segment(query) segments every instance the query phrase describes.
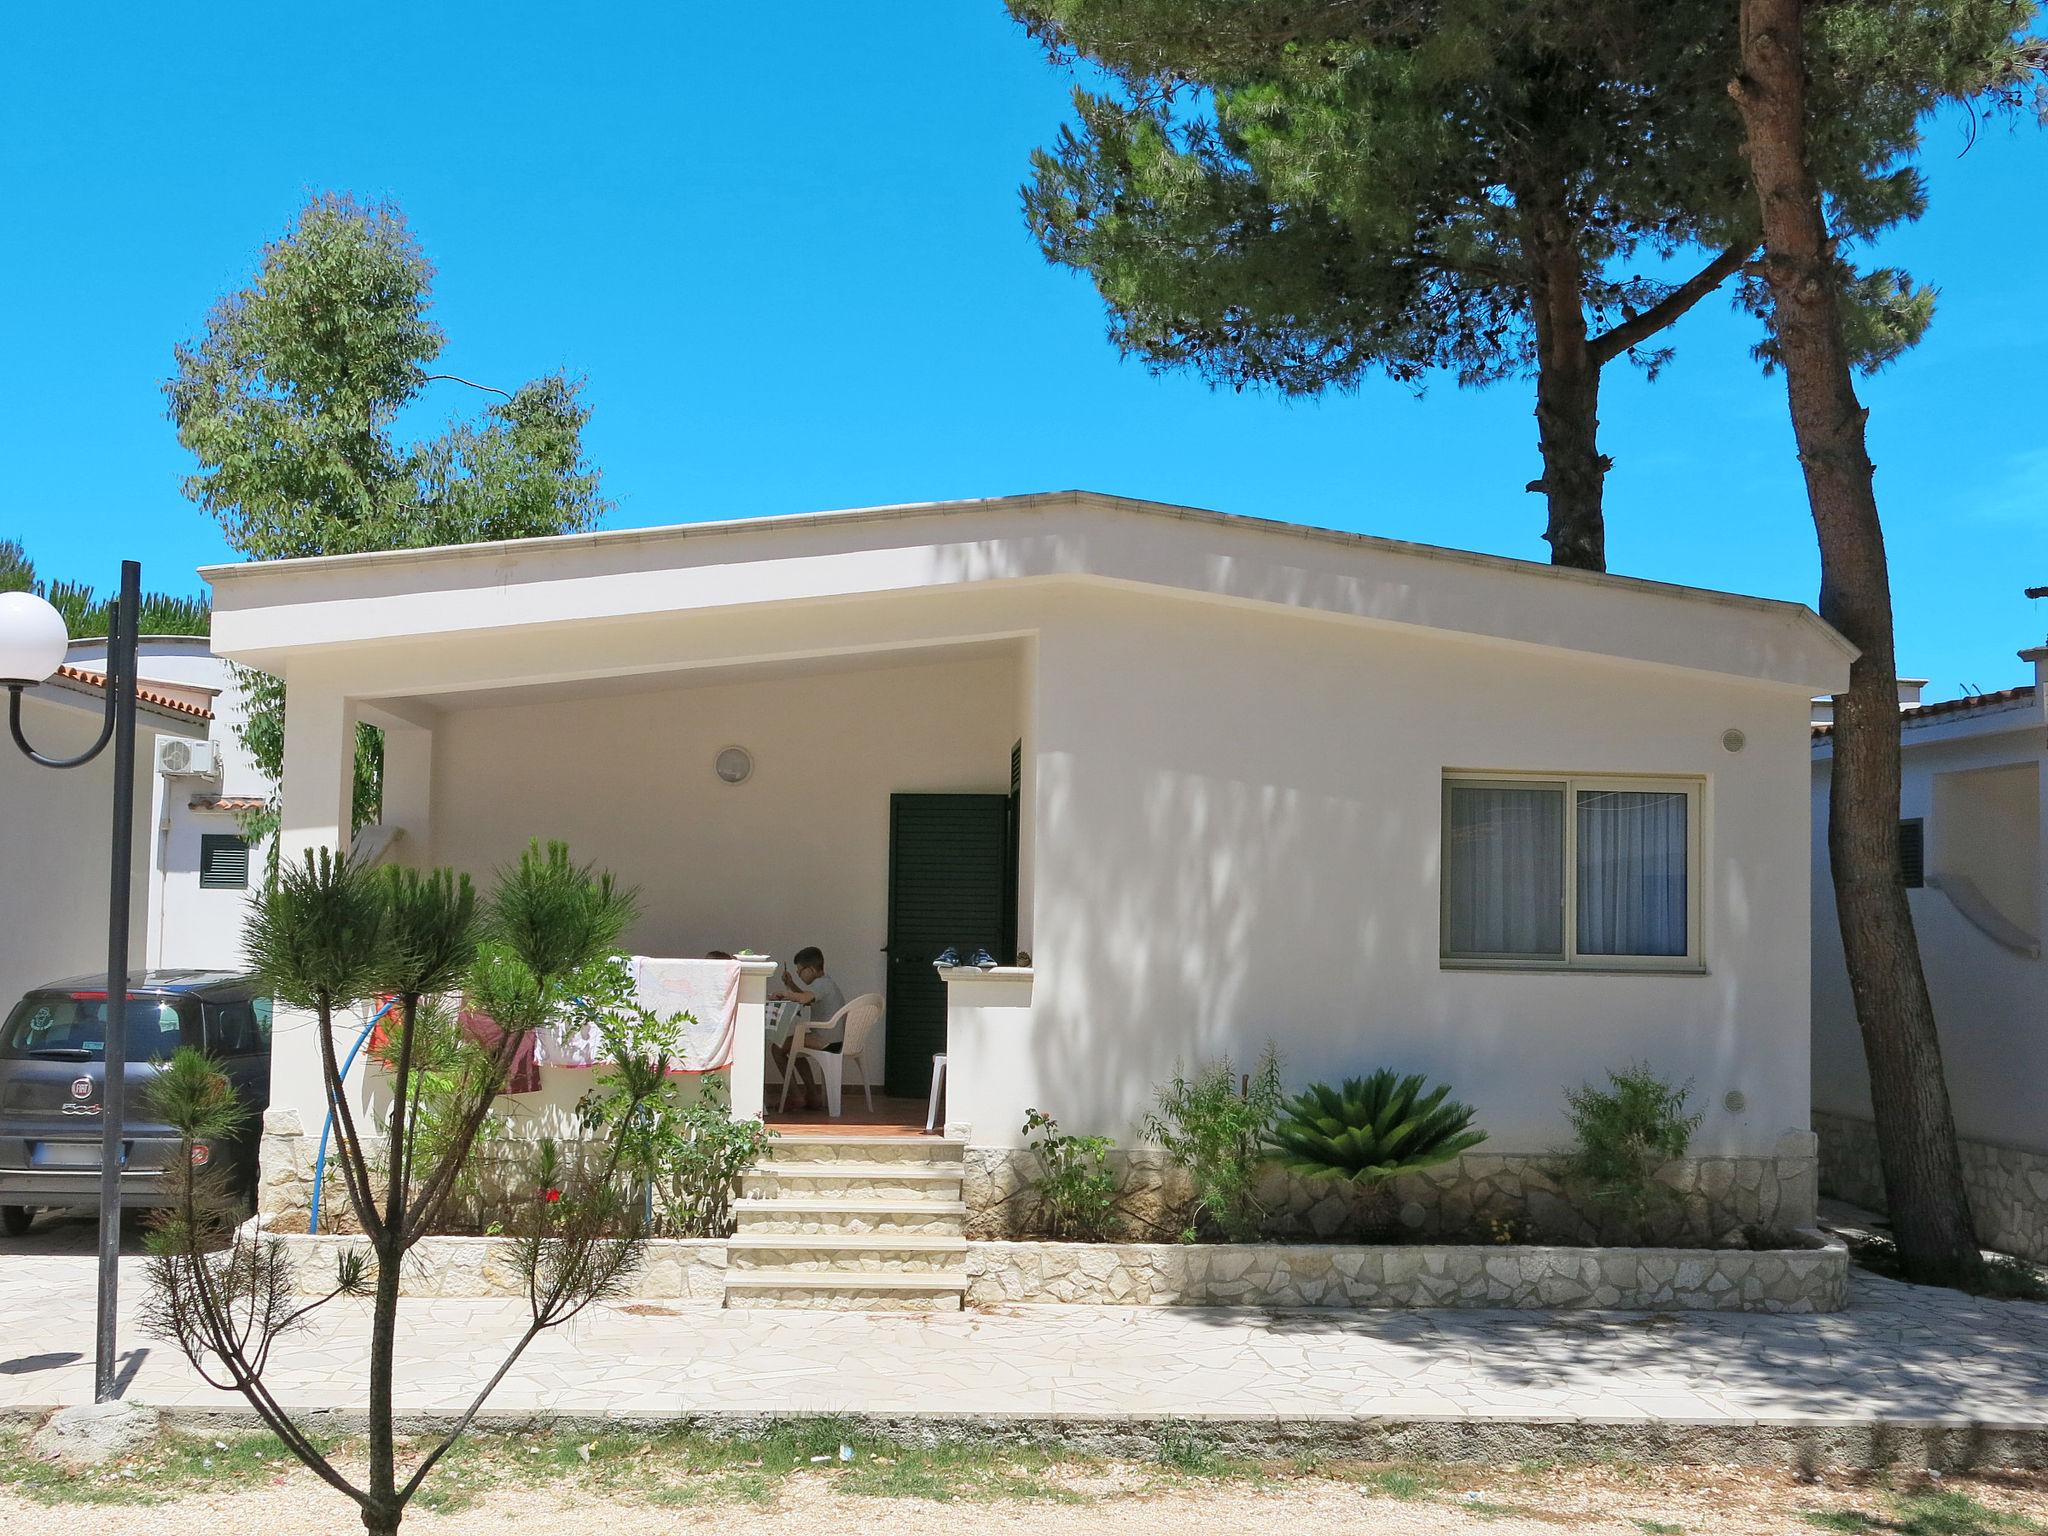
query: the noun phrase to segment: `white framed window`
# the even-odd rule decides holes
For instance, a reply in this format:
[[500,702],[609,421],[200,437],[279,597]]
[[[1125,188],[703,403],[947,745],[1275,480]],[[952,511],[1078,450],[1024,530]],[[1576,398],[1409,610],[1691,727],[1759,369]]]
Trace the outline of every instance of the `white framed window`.
[[1449,967],[1677,971],[1701,971],[1701,780],[1688,778],[1447,772],[1443,781],[1440,958]]

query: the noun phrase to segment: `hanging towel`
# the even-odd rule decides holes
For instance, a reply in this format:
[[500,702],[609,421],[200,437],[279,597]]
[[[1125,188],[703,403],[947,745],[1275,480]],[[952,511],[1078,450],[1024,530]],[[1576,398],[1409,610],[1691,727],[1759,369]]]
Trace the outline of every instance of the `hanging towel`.
[[[539,1092],[542,1087],[535,1032],[527,1032],[518,1043],[508,1064],[506,1082],[499,1092],[506,1094]],[[495,1053],[501,1045],[505,1031],[487,1015],[466,1007],[459,1007],[457,1016],[459,1025],[467,1035],[487,1052]],[[373,1027],[368,1044],[371,1055],[388,1069],[396,1067],[391,1037],[381,1021]],[[381,1006],[390,999],[378,999]]]
[[[507,1065],[505,1082],[500,1092],[504,1094],[538,1093],[542,1086],[535,1031],[525,1031],[520,1036]],[[458,1022],[465,1033],[487,1051],[495,1054],[501,1047],[506,1032],[488,1015],[464,1007],[458,1014]]]
[[672,1071],[696,1076],[730,1067],[736,1039],[740,965],[737,961],[635,957],[631,960],[631,971],[639,1004],[663,1020],[681,1012],[688,1015],[673,1054]]

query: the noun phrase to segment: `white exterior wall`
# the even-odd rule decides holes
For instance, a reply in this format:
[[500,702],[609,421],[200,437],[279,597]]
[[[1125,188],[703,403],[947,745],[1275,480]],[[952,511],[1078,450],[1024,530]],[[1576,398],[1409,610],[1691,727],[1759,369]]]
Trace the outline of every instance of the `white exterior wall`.
[[[1695,1088],[1701,1153],[1776,1154],[1781,1133],[1808,1125],[1807,697],[1846,685],[1848,648],[1805,609],[1119,501],[1080,493],[212,570],[222,652],[288,677],[292,700],[283,813],[285,853],[346,839],[348,733],[358,715],[417,732],[407,758],[432,786],[399,785],[411,852],[483,872],[536,835],[561,835],[650,892],[638,948],[667,953],[819,943],[850,994],[879,980],[889,788],[1004,788],[1010,741],[1026,740],[1021,941],[1036,975],[973,1007],[974,1061],[956,1053],[950,1071],[975,1142],[1014,1145],[1026,1106],[1127,1141],[1173,1061],[1280,1046],[1290,1083],[1396,1066],[1449,1080],[1503,1152],[1542,1152],[1564,1141],[1564,1090],[1636,1060]],[[1702,779],[1704,975],[1453,971],[1439,964],[1439,822],[1445,768],[1694,776]],[[1007,646],[1003,698],[906,664],[920,649]],[[892,669],[850,717],[857,751],[786,763],[783,749]],[[277,1102],[317,1105],[310,1053],[281,1025]],[[735,739],[757,753],[757,782],[727,791],[710,776],[711,754]],[[792,819],[814,807],[817,839],[787,859]]]
[[[1450,1082],[1501,1151],[1538,1152],[1564,1142],[1563,1090],[1639,1059],[1695,1089],[1699,1152],[1771,1154],[1782,1131],[1807,1127],[1806,701],[1796,689],[1674,676],[1667,671],[1124,593],[1073,593],[1048,613],[1037,656],[1035,986],[1030,1012],[996,1024],[1009,1057],[974,1074],[1009,1086],[1009,1103],[977,1094],[974,1141],[1014,1145],[1026,1106],[1041,1106],[1068,1128],[1129,1136],[1173,1062],[1230,1053],[1244,1067],[1271,1038],[1291,1086],[1394,1066]],[[1704,976],[1459,971],[1438,962],[1441,779],[1446,767],[1704,776]],[[1730,755],[1720,739],[1729,726],[1747,733],[1747,749]],[[1721,1107],[1730,1089],[1747,1100],[1740,1114]]]
[[[143,637],[139,644],[138,671],[144,682],[173,684],[207,694],[215,716],[206,734],[221,748],[223,772],[220,778],[165,778],[155,772],[153,757],[140,763],[138,773],[153,787],[150,814],[137,822],[137,839],[144,843],[153,868],[147,904],[137,909],[148,921],[147,963],[154,968],[234,969],[243,962],[242,933],[248,891],[202,889],[199,884],[201,836],[210,833],[240,833],[240,820],[234,812],[192,808],[193,798],[213,796],[267,797],[272,789],[239,741],[236,730],[242,714],[242,696],[229,663],[213,655],[206,637]],[[67,660],[73,665],[103,674],[106,666],[104,640],[74,642]],[[263,855],[261,847],[251,850],[252,884],[260,875]]]
[[[1908,892],[1940,1035],[1945,1074],[1959,1136],[2048,1153],[2048,968],[2048,961],[2020,954],[1993,941],[1961,913],[1945,893],[1931,887]],[[1823,753],[1813,765],[1813,1079],[1815,1109],[1868,1121],[1872,1116],[1868,1074],[1846,973],[1826,847],[1829,758]],[[1982,722],[1908,726],[1903,760],[1901,817],[1924,819],[1929,877],[1939,878],[1947,836],[1936,801],[1936,775],[2028,764],[2042,783],[2044,725],[2038,707],[2006,718],[2011,728],[1985,732]],[[2030,869],[2036,888],[2032,912],[2048,912],[2048,853],[2039,836],[2048,823],[2048,806],[2036,806],[2033,846],[2013,845],[2009,870]],[[1950,847],[1948,856],[1961,857],[1966,850]]]
[[[0,748],[0,878],[6,886],[6,917],[0,924],[0,1014],[30,987],[71,975],[104,971],[107,958],[107,916],[113,776],[113,745],[87,766],[58,771],[32,763],[8,742]],[[158,734],[199,735],[198,720],[183,728],[146,711],[138,711],[129,964],[139,970],[147,961],[150,873],[151,763]],[[49,686],[24,694],[23,732],[37,749],[51,756],[72,756],[93,745],[103,721],[101,700],[79,696],[56,700]]]
[[[798,949],[815,943],[848,998],[884,989],[890,794],[898,792],[1008,793],[1011,746],[1024,735],[1020,709],[1021,647],[962,661],[894,665],[446,713],[434,730],[431,862],[473,873],[481,889],[535,837],[564,839],[578,860],[595,862],[639,890],[641,915],[627,942],[633,952],[681,958],[748,948],[786,962]],[[715,755],[730,744],[744,746],[755,759],[751,778],[728,786],[712,771]],[[879,1067],[885,1047],[879,1039],[870,1060]]]

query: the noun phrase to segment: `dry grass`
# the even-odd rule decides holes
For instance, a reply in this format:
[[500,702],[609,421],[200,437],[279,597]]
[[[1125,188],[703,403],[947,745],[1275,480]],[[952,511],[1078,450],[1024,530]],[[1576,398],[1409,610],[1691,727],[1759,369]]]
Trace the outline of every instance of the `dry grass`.
[[[751,1441],[719,1441],[688,1433],[563,1438],[482,1436],[463,1444],[417,1502],[407,1528],[459,1536],[548,1536],[600,1525],[607,1536],[703,1529],[728,1533],[860,1530],[864,1536],[959,1536],[957,1532],[1129,1536],[1289,1527],[1384,1536],[1485,1529],[1492,1536],[1555,1536],[1564,1530],[1602,1536],[1782,1536],[1796,1530],[1889,1533],[1899,1536],[2048,1536],[2048,1474],[1989,1471],[1961,1478],[1891,1471],[1806,1481],[1778,1469],[1534,1463],[1513,1467],[1345,1462],[1256,1463],[1220,1457],[1192,1430],[1164,1435],[1153,1459],[1112,1461],[1023,1446],[901,1446],[851,1439],[852,1460],[839,1459],[840,1427],[803,1420]],[[262,1437],[211,1440],[172,1436],[150,1453],[111,1467],[77,1471],[34,1460],[19,1432],[0,1432],[0,1527],[13,1536],[96,1536],[147,1529],[154,1536],[232,1536],[244,1532],[355,1530],[354,1511]]]

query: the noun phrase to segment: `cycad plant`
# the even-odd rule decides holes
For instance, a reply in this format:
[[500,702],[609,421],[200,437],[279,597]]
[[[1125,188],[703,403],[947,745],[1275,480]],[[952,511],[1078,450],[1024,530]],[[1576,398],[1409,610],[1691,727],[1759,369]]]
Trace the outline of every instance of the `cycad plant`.
[[[251,962],[281,1002],[315,1015],[327,1102],[336,1119],[334,1154],[364,1242],[349,1250],[324,1294],[305,1299],[282,1242],[237,1228],[222,1179],[188,1175],[152,1236],[151,1321],[213,1385],[241,1392],[268,1428],[324,1481],[355,1502],[370,1536],[396,1533],[407,1505],[513,1364],[538,1335],[621,1290],[640,1260],[638,1207],[621,1172],[622,1143],[613,1134],[573,1161],[542,1145],[530,1197],[508,1225],[505,1260],[522,1276],[530,1313],[497,1371],[409,1469],[400,1468],[393,1415],[395,1341],[402,1268],[416,1243],[440,1224],[523,1037],[563,1009],[582,970],[612,950],[634,914],[632,897],[555,845],[530,847],[481,905],[465,876],[366,869],[326,850],[281,868],[279,880],[257,898],[245,938]],[[274,1343],[339,1294],[370,1298],[366,1467],[359,1481],[333,1461],[263,1382]],[[354,1002],[387,995],[392,1104],[380,1155],[361,1141],[334,1050],[333,1025]],[[188,1170],[193,1145],[231,1129],[240,1110],[216,1065],[196,1052],[180,1052],[158,1082],[154,1105],[185,1141],[174,1168]],[[498,1045],[470,1051],[461,1072],[435,1072],[431,1000],[459,991],[503,1029]],[[635,1076],[639,1091],[652,1094],[661,1080],[652,1072]]]
[[1377,1187],[1396,1175],[1444,1163],[1486,1140],[1485,1132],[1470,1129],[1473,1109],[1450,1099],[1448,1084],[1425,1092],[1426,1078],[1419,1074],[1402,1076],[1384,1068],[1365,1078],[1347,1078],[1340,1088],[1318,1083],[1287,1101],[1267,1140],[1275,1160],[1294,1171],[1311,1176],[1340,1176],[1362,1186]]

